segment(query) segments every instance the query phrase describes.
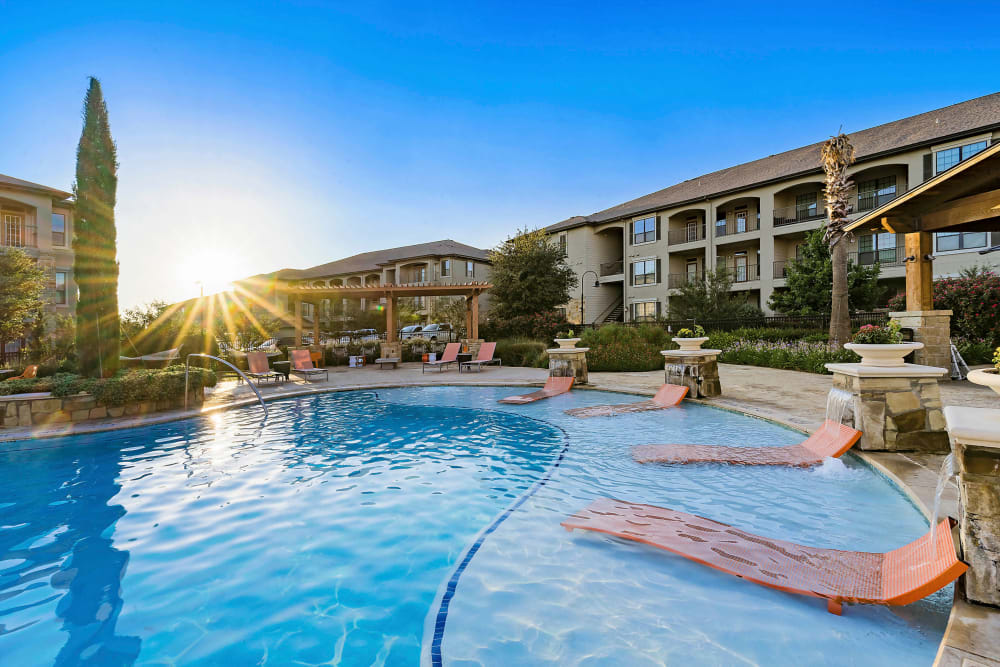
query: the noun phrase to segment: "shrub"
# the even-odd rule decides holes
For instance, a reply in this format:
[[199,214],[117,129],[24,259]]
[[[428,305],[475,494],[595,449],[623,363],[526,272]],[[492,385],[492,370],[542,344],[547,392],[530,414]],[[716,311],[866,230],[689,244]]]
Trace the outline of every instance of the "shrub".
[[856,361],[856,354],[842,348],[832,350],[826,342],[740,340],[721,353],[718,358],[719,362],[796,370],[817,373],[828,373],[824,365],[830,363]]
[[676,333],[677,337],[686,338],[704,337],[706,333],[704,328],[700,325],[696,324],[691,328],[682,328]]
[[663,357],[658,353],[662,350],[677,346],[670,340],[670,334],[662,327],[646,324],[634,328],[616,324],[609,324],[599,328],[585,331],[582,336],[583,346],[591,348],[587,355],[589,369],[596,372],[605,371],[645,371],[663,368]]
[[960,336],[953,341],[959,353],[968,365],[976,365],[993,363],[994,348],[992,342],[984,339],[968,339]]
[[495,356],[500,358],[505,366],[540,367],[546,367],[548,363],[546,351],[547,346],[544,341],[527,338],[508,338],[497,341]]
[[[1000,340],[1000,275],[991,270],[979,270],[954,278],[945,278],[934,281],[934,308],[938,310],[952,310],[951,328],[953,335],[973,339],[985,339],[996,345]],[[891,311],[905,311],[905,295],[897,295],[890,300],[889,307]]]
[[898,322],[892,321],[885,325],[873,325],[869,324],[861,326],[859,330],[852,338],[852,343],[863,344],[897,344],[902,342],[902,336]]
[[487,340],[498,340],[508,338],[527,338],[549,342],[553,341],[559,331],[568,329],[568,324],[564,315],[556,311],[550,311],[528,315],[518,316],[500,320],[494,319],[482,325],[480,329],[480,335]]
[[[0,382],[0,395],[50,391],[54,397],[64,397],[82,393],[92,394],[100,405],[119,406],[129,402],[170,400],[184,397],[185,367],[176,365],[163,369],[137,369],[119,371],[114,377],[96,379],[68,373],[58,373],[49,377],[31,380]],[[215,386],[217,379],[216,374],[210,369],[190,367],[190,389]]]

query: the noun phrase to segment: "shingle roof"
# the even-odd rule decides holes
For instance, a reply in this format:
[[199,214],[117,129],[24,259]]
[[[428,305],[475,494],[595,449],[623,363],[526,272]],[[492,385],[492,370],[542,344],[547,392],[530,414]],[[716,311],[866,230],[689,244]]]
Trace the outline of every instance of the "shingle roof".
[[63,199],[67,199],[71,197],[71,193],[9,176],[0,174],[0,187],[5,186],[9,186],[21,189],[26,189],[46,193],[54,198]]
[[303,279],[379,270],[382,265],[414,258],[450,256],[485,261],[488,257],[489,251],[462,244],[452,240],[442,240],[433,242],[373,251],[359,254],[324,264],[305,269],[284,269],[276,272],[276,277],[283,279]]
[[[700,176],[587,216],[576,216],[547,227],[545,231],[552,232],[588,224],[594,224],[664,208],[668,208],[797,176],[820,171],[820,149],[822,142],[813,144]],[[849,134],[859,162],[943,141],[978,130],[984,131],[1000,127],[1000,92],[977,98]]]

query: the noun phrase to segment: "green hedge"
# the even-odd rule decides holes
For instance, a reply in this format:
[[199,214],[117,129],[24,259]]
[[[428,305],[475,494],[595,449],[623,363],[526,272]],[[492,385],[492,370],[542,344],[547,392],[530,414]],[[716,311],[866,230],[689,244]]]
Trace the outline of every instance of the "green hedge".
[[589,370],[597,372],[606,371],[649,371],[663,368],[663,357],[658,353],[665,349],[674,349],[678,346],[671,341],[672,335],[661,327],[653,325],[641,325],[637,327],[628,327],[621,325],[611,324],[595,329],[589,329],[583,332],[581,346],[590,348],[587,357]]
[[[113,377],[100,379],[86,378],[75,374],[59,373],[49,377],[30,380],[19,380],[0,382],[0,395],[50,391],[54,397],[68,397],[82,392],[94,395],[99,405],[118,406],[133,402],[169,400],[184,397],[185,367],[176,365],[163,369],[138,369],[121,371]],[[191,367],[190,372],[190,387],[195,390],[200,386],[208,387],[215,386],[217,379],[213,370]]]
[[547,346],[544,341],[527,338],[509,338],[498,340],[494,356],[500,358],[504,366],[512,366],[544,368],[548,366]]

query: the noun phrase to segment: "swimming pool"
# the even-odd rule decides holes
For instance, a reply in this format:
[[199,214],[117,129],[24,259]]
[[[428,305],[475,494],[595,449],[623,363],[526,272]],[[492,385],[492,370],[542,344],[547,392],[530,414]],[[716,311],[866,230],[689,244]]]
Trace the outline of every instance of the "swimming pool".
[[842,617],[829,615],[822,602],[753,585],[649,547],[592,534],[566,533],[558,522],[596,497],[609,495],[687,511],[781,539],[835,548],[885,552],[926,532],[927,522],[897,488],[852,459],[811,470],[633,464],[628,452],[632,444],[669,441],[732,444],[792,444],[802,436],[764,421],[700,405],[604,419],[577,420],[562,413],[566,408],[641,399],[602,392],[579,391],[528,406],[499,405],[496,399],[524,391],[516,388],[428,387],[315,395],[273,402],[269,424],[258,434],[259,408],[248,407],[206,418],[93,435],[7,444],[0,454],[5,483],[0,493],[0,663],[20,665],[239,664],[415,664],[433,661],[436,647],[445,664],[774,664],[932,662],[947,619],[951,588],[904,608],[848,607]]

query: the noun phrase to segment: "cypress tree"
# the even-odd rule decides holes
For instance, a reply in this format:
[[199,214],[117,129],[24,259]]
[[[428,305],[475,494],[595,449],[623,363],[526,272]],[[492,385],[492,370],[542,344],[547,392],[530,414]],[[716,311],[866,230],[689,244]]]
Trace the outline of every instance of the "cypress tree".
[[73,187],[76,203],[74,249],[74,276],[79,289],[79,298],[76,311],[77,325],[77,351],[81,373],[92,377],[113,375],[118,369],[120,341],[117,292],[119,269],[116,256],[116,230],[114,217],[117,183],[117,168],[116,147],[111,136],[107,109],[98,79],[90,77],[83,110],[83,128],[77,151],[76,175]]

